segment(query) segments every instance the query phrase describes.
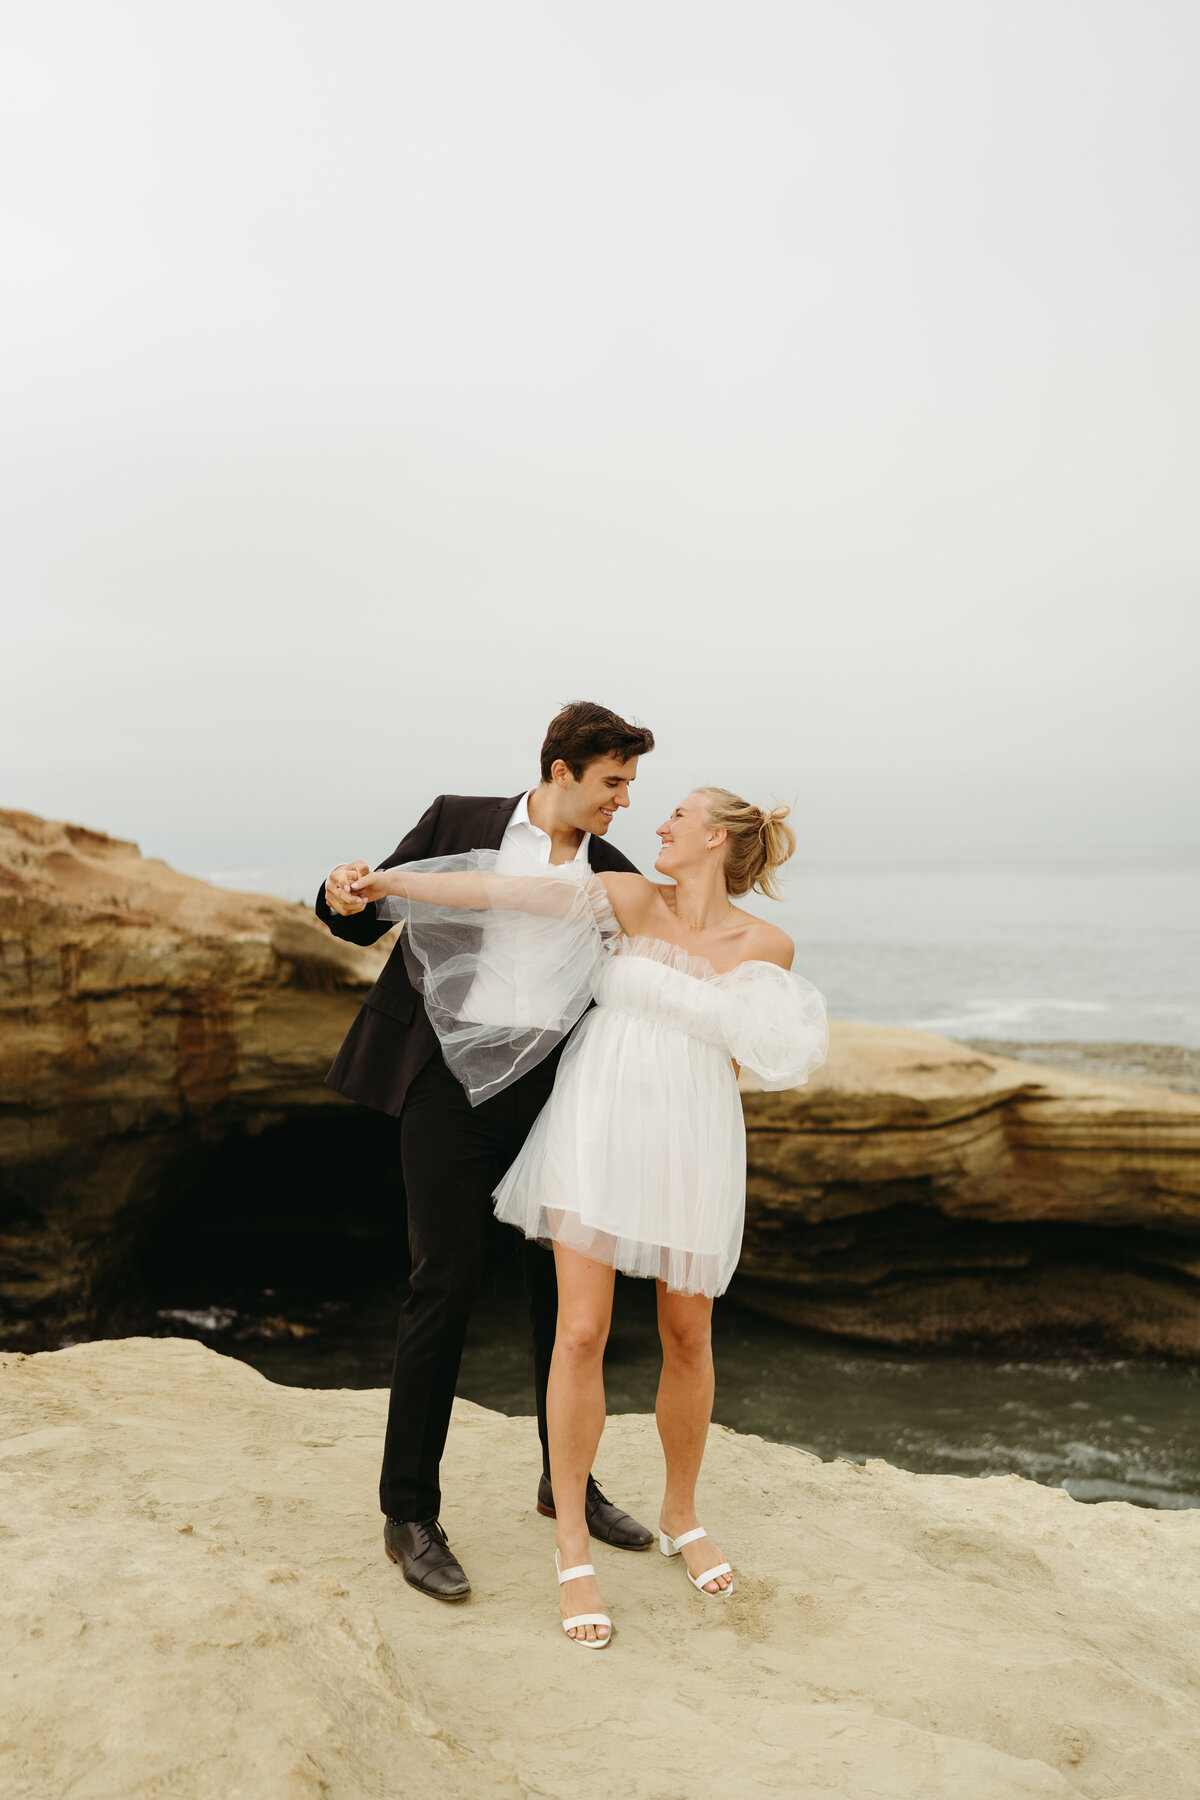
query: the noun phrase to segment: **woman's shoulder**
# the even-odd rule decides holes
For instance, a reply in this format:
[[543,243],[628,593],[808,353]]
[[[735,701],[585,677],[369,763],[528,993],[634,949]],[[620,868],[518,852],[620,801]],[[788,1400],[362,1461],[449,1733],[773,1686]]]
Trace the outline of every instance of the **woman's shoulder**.
[[791,937],[781,928],[746,913],[749,926],[745,943],[745,961],[757,961],[775,964],[786,971],[791,971],[794,955],[794,943]]
[[606,871],[597,875],[621,927],[627,934],[634,935],[643,930],[659,903],[660,888],[638,872]]
[[643,892],[648,896],[657,890],[655,885],[639,872],[633,871],[604,870],[596,872],[598,878],[612,894],[631,894]]

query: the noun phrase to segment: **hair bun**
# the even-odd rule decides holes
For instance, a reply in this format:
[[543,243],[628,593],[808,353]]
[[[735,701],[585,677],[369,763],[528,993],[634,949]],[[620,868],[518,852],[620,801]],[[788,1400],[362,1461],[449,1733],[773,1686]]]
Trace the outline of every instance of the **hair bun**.
[[792,809],[787,805],[777,805],[764,809],[742,799],[728,790],[716,787],[702,787],[696,791],[708,798],[710,822],[726,832],[725,878],[728,893],[736,897],[754,890],[774,899],[782,898],[774,873],[795,852],[795,834],[785,822]]

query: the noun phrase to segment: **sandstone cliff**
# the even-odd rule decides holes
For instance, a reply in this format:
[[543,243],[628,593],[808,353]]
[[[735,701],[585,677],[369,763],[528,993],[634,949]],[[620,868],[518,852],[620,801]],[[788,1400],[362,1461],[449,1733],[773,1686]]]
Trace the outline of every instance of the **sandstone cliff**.
[[[0,1526],[6,1549],[0,1612],[0,1788],[12,1800],[79,1794],[90,1800],[512,1800],[597,1794],[659,1800],[1192,1800],[1200,1748],[1195,1642],[1200,1590],[1200,1512],[1154,1513],[1119,1504],[1088,1507],[1015,1477],[969,1480],[833,1461],[714,1428],[703,1478],[703,1516],[738,1570],[730,1600],[703,1602],[673,1562],[596,1547],[596,1563],[617,1632],[601,1654],[573,1648],[557,1628],[552,1526],[532,1508],[538,1463],[533,1423],[458,1404],[445,1467],[445,1525],[476,1586],[472,1599],[455,1608],[413,1594],[383,1557],[374,1491],[387,1395],[275,1387],[245,1366],[182,1340],[125,1340],[0,1361]],[[653,1523],[662,1468],[652,1419],[625,1415],[609,1421],[598,1467],[606,1488]]]
[[[1062,1343],[1067,1338],[1185,1357],[1200,1356],[1200,1097],[1034,1066],[919,1032],[835,1024],[829,1063],[805,1090],[771,1096],[742,1081],[750,1150],[746,1250],[735,1290],[746,1303],[802,1325],[903,1345]],[[335,941],[304,906],[215,890],[94,831],[0,812],[0,1325],[9,1343],[55,1342],[54,1332],[95,1329],[136,1245],[184,1191],[197,1159],[282,1123],[306,1119],[360,1147],[378,1117],[344,1105],[323,1083],[324,1072],[386,950],[361,951]]]
[[1161,1087],[1136,1086],[985,1055],[929,1033],[844,1024],[835,1028],[830,1060],[805,1089],[770,1095],[743,1077],[749,1168],[747,1231],[736,1291],[745,1302],[793,1322],[898,1344],[1062,1342],[1065,1337],[1172,1355],[1200,1356],[1200,1098]]
[[0,811],[0,1308],[7,1332],[87,1325],[145,1225],[168,1200],[170,1188],[199,1148],[235,1131],[258,1131],[301,1110],[344,1105],[322,1082],[328,1065],[383,954],[340,944],[305,907],[266,897],[227,893],[139,855],[137,847],[86,829]]

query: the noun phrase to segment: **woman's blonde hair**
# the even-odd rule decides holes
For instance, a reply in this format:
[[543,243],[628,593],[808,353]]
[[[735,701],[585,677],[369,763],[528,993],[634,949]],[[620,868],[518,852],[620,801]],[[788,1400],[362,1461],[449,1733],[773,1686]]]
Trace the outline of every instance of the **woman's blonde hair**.
[[791,810],[788,806],[776,806],[765,810],[720,787],[704,786],[695,790],[708,800],[711,826],[727,832],[725,871],[726,888],[730,895],[736,897],[755,891],[776,900],[783,897],[774,873],[794,854],[796,845],[795,833],[785,822]]

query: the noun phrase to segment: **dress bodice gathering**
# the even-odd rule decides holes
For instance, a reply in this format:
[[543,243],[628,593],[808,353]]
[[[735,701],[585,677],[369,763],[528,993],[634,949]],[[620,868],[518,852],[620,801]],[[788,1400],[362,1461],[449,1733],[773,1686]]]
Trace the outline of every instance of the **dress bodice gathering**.
[[710,963],[660,939],[622,937],[601,969],[595,988],[595,1004],[724,1047],[725,1031],[720,992],[713,984],[719,979]]
[[829,1040],[823,998],[811,983],[776,964],[751,959],[720,973],[705,959],[660,939],[622,936],[602,968],[595,986],[596,1006],[610,1008],[720,1048],[729,1057],[753,1071],[765,1088],[777,1090],[802,1084],[825,1059]]

